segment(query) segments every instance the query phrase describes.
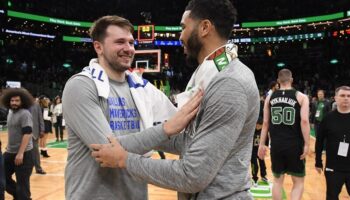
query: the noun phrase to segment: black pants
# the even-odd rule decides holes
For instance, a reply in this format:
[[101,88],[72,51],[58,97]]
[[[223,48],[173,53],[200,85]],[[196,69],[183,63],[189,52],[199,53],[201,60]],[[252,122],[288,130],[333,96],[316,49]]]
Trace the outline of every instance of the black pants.
[[350,196],[350,172],[344,173],[345,172],[340,172],[332,171],[334,172],[329,171],[325,171],[326,182],[327,190],[327,200],[338,200],[338,197],[344,184],[345,184],[348,193]]
[[5,178],[4,167],[3,156],[1,150],[0,151],[0,200],[4,200],[5,184]]
[[63,133],[62,118],[63,120],[62,116],[57,116],[57,120],[55,124],[54,123],[55,131],[56,139],[59,140],[59,137],[62,141],[63,139]]
[[[258,151],[258,147],[253,147],[252,155],[251,160],[251,169],[252,175],[254,182],[257,182],[258,178],[258,175],[259,167],[260,165],[260,173],[261,177],[265,177],[266,175],[266,166],[264,160],[259,159],[257,155]],[[259,165],[258,164],[259,162]]]
[[[17,154],[5,152],[4,155],[5,177],[6,177],[6,192],[13,196],[15,200],[30,200],[31,195],[30,188],[30,177],[32,173],[33,167],[33,154],[32,150],[25,152],[23,158],[23,164],[19,166],[15,166],[15,158]],[[16,178],[17,183],[12,178],[12,176],[15,172]]]

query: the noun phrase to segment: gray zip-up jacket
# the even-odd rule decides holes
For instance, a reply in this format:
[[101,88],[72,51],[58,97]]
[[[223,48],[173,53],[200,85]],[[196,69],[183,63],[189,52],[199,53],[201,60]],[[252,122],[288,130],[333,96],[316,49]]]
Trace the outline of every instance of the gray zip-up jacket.
[[[249,169],[254,131],[259,112],[259,94],[254,75],[251,70],[237,59],[235,59],[213,79],[206,90],[197,116],[184,133],[178,135],[165,142],[159,149],[180,155],[180,160],[154,160],[132,153],[128,153],[127,164],[127,171],[133,176],[158,186],[178,191],[178,199],[206,199],[210,200],[219,199],[237,199],[248,200],[253,198],[249,192],[250,184],[250,178]],[[121,143],[128,151],[137,152],[156,146],[160,138],[167,139],[162,136],[162,131],[158,131],[159,135],[158,140],[144,140],[140,139],[132,141],[127,138],[121,138]]]

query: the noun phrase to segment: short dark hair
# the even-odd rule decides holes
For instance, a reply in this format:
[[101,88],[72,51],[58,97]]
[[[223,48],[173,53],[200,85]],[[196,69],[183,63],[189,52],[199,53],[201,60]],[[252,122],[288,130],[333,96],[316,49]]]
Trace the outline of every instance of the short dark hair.
[[325,90],[321,89],[319,89],[318,88],[317,93],[319,92],[323,92],[325,95]]
[[96,20],[90,28],[89,31],[90,37],[91,37],[93,41],[97,41],[101,42],[105,39],[106,35],[106,29],[111,25],[119,26],[119,27],[128,29],[132,34],[134,30],[132,23],[128,20],[119,16],[113,15],[110,16],[104,16]]
[[292,72],[288,69],[285,68],[285,69],[280,70],[278,74],[278,78],[281,83],[284,83],[290,81],[292,78]]
[[188,4],[185,9],[187,11],[191,11],[189,16],[194,19],[202,20],[206,19],[212,22],[220,37],[225,39],[229,39],[233,28],[234,23],[236,22],[237,14],[237,10],[229,0],[191,0]]
[[277,83],[278,85],[277,81],[271,81],[269,85],[269,89],[272,89]]
[[4,90],[3,94],[1,98],[1,104],[7,108],[8,109],[10,109],[11,108],[10,103],[11,98],[19,96],[21,100],[21,108],[28,109],[34,104],[34,99],[33,97],[26,89],[22,88],[11,88]]
[[348,86],[344,86],[346,85],[342,86],[341,86],[337,88],[336,88],[335,92],[336,96],[340,90],[343,90],[350,91],[350,87]]

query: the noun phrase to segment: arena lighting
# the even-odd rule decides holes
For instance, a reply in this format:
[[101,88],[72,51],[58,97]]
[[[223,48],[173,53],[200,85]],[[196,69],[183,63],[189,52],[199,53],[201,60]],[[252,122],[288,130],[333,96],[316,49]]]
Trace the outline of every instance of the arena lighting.
[[5,14],[5,11],[1,9],[0,8],[0,13],[3,14]]
[[7,58],[6,61],[7,64],[12,64],[14,62],[11,58]]
[[332,59],[331,61],[330,59],[330,64],[337,64],[339,61],[336,59]]
[[281,62],[279,63],[277,63],[277,67],[281,68],[285,66],[285,63]]
[[183,44],[179,41],[167,41],[159,40],[155,40],[154,43],[154,45],[159,46],[180,46]]
[[350,21],[350,18],[346,18],[344,19],[338,20],[338,22]]
[[350,10],[347,11],[347,16],[350,16]]
[[327,21],[326,22],[322,22],[309,24],[306,26],[314,26],[325,25],[329,25],[333,23],[334,22]]
[[155,26],[155,31],[164,32],[180,32],[182,30],[181,26]]
[[43,22],[58,24],[69,26],[87,27],[89,28],[92,24],[91,22],[75,21],[68,20],[56,18],[52,18],[50,17],[37,15],[26,13],[9,10],[8,10],[7,14],[9,17],[13,17],[20,18],[27,20],[31,20]]
[[63,36],[63,41],[68,42],[92,42],[92,39],[90,38],[81,37],[67,36]]
[[261,28],[253,29],[259,32],[261,30],[262,31],[266,31],[267,30],[271,31],[275,29],[274,27],[268,27],[264,28]]
[[277,36],[271,37],[266,37],[246,38],[237,38],[231,39],[227,42],[232,43],[259,43],[263,42],[267,43],[272,42],[294,41],[299,40],[299,41],[303,40],[314,39],[320,38],[321,40],[325,35],[325,33],[323,32],[319,32],[317,33],[311,33],[292,35]]
[[72,66],[68,63],[64,63],[62,66],[66,68],[70,68]]
[[44,38],[53,39],[57,36],[54,35],[52,35],[44,34],[36,33],[21,31],[12,30],[6,29],[5,31],[6,33],[15,34],[28,36],[37,37]]
[[6,88],[21,88],[21,82],[17,81],[6,81]]
[[290,25],[301,24],[314,22],[318,22],[330,20],[335,20],[340,18],[344,18],[344,12],[339,12],[333,14],[317,16],[308,17],[304,18],[290,19],[278,21],[273,21],[253,22],[243,22],[242,25],[243,28],[247,28],[266,27],[283,26]]
[[233,32],[239,32],[243,31],[247,32],[251,29],[247,28],[246,29],[240,28],[242,29],[233,29]]

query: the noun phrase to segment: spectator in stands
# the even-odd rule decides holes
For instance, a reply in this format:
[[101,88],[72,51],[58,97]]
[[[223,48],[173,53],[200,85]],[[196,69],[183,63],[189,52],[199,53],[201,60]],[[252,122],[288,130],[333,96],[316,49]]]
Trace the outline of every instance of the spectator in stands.
[[330,102],[326,99],[325,98],[325,91],[321,89],[317,91],[317,97],[316,101],[312,104],[311,113],[311,124],[314,128],[316,137],[318,131],[319,125],[323,118],[327,113],[331,111],[331,107]]
[[270,81],[269,87],[269,91],[267,92],[266,97],[270,95],[275,91],[279,89],[279,83],[276,81],[272,81],[271,83]]
[[56,138],[56,142],[58,142],[60,138],[60,141],[63,141],[64,128],[63,119],[62,103],[61,98],[60,96],[56,96],[54,100],[53,108],[53,112],[52,112],[55,119],[54,122],[55,132]]
[[46,157],[50,157],[47,152],[46,144],[48,135],[50,133],[52,133],[52,124],[51,119],[52,113],[50,109],[50,99],[44,96],[42,96],[39,98],[39,102],[43,112],[42,111],[44,122],[44,134],[42,138],[40,140],[40,151],[42,156],[48,158]]

